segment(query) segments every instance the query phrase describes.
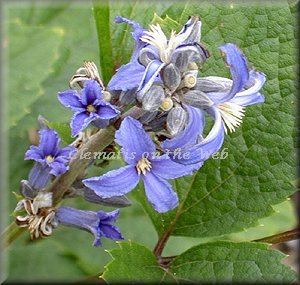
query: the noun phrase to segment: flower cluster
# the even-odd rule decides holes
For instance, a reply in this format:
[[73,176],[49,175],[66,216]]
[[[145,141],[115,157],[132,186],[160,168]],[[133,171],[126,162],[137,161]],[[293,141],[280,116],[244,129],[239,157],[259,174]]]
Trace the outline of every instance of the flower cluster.
[[[89,202],[119,207],[131,205],[129,201],[124,195],[132,191],[142,180],[147,199],[157,212],[163,213],[178,207],[179,199],[169,180],[189,175],[200,169],[206,160],[219,151],[228,132],[234,132],[240,125],[245,114],[245,106],[264,102],[264,97],[260,92],[266,80],[265,74],[248,67],[248,62],[241,50],[235,44],[227,43],[219,47],[226,65],[230,69],[231,79],[216,76],[198,77],[199,70],[210,55],[208,51],[201,42],[201,21],[192,15],[179,33],[172,31],[169,38],[165,34],[159,25],[151,25],[148,31],[135,22],[122,17],[116,17],[116,23],[126,23],[131,25],[133,29],[132,35],[135,42],[135,46],[130,62],[120,67],[105,88],[100,78],[95,64],[88,61],[79,69],[70,81],[71,89],[58,93],[58,100],[66,107],[75,112],[70,122],[73,137],[77,137],[72,145],[60,148],[60,141],[57,132],[46,127],[40,131],[40,145],[30,147],[24,158],[35,160],[35,164],[29,175],[29,181],[21,181],[21,192],[25,198],[19,202],[16,211],[25,210],[27,216],[17,216],[17,224],[28,227],[33,238],[50,235],[53,228],[60,224],[67,225],[90,231],[95,237],[94,245],[101,245],[101,236],[116,240],[123,238],[119,230],[110,223],[115,222],[119,214],[119,209],[108,213],[102,211],[94,212],[53,205],[51,192],[47,192],[47,183],[55,176],[64,174],[69,168],[68,163],[72,165],[72,158],[79,152],[82,157],[82,145],[77,142],[85,143],[92,139],[88,136],[110,125],[118,129],[115,133],[115,143],[120,146],[123,159],[127,165],[95,177],[86,177],[86,172],[74,181],[64,198],[80,196]],[[207,115],[214,121],[212,127],[207,134],[204,132]],[[95,162],[90,157],[90,166]]]

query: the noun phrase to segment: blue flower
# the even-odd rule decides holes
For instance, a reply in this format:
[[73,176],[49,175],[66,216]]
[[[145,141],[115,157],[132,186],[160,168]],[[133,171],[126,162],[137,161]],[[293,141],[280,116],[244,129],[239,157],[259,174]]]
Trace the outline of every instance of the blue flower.
[[167,39],[159,24],[155,25],[150,25],[150,30],[145,32],[140,39],[149,45],[140,50],[139,56],[139,61],[147,68],[137,90],[138,94],[141,99],[146,92],[147,92],[161,71],[169,64],[174,64],[179,72],[183,73],[189,70],[188,64],[198,62],[204,62],[209,55],[206,49],[201,45],[199,43],[201,35],[201,21],[199,21],[197,17],[191,17],[178,34],[172,31],[170,39]]
[[32,186],[37,189],[43,188],[47,183],[49,179],[51,174],[55,176],[65,173],[70,168],[66,165],[71,157],[76,151],[74,147],[70,146],[63,148],[59,148],[60,143],[60,139],[56,131],[51,129],[43,129],[39,131],[40,138],[40,142],[39,146],[31,146],[29,150],[25,154],[25,160],[33,160],[37,162],[32,169],[29,175],[29,181]]
[[[187,165],[201,162],[207,159],[221,148],[227,128],[232,132],[241,124],[245,110],[245,106],[264,102],[264,96],[259,92],[265,82],[266,78],[264,74],[256,71],[254,69],[248,70],[248,64],[246,59],[242,52],[233,44],[224,44],[220,49],[225,58],[227,64],[230,68],[232,80],[227,78],[211,76],[197,79],[197,83],[194,89],[203,92],[210,102],[209,107],[205,110],[215,121],[213,126],[208,135],[203,139],[196,141],[192,139],[187,146],[187,137],[186,133],[194,132],[193,123],[189,123],[185,130],[176,137],[161,144],[164,149],[174,149],[174,145],[187,155],[188,159],[177,158],[173,161]],[[199,127],[203,131],[203,122]],[[184,139],[179,139],[181,137]]]
[[97,81],[93,80],[87,80],[80,94],[75,90],[67,90],[58,94],[58,98],[61,103],[75,112],[70,124],[72,131],[72,137],[74,137],[91,123],[98,128],[104,128],[109,124],[109,120],[114,118],[121,112],[114,107],[114,106],[107,102],[103,100],[104,96],[102,92],[102,89]]
[[94,246],[101,246],[101,237],[105,237],[114,240],[120,240],[124,239],[118,228],[111,224],[112,222],[116,222],[117,218],[119,215],[119,209],[111,212],[97,211],[98,212],[90,211],[85,211],[76,209],[69,207],[61,207],[56,210],[56,217],[59,223],[67,226],[71,226],[91,232],[95,237]]
[[157,156],[156,152],[156,148],[149,135],[145,132],[141,123],[130,117],[126,117],[122,122],[120,128],[116,133],[116,142],[122,146],[122,154],[124,159],[128,165],[109,172],[104,175],[83,180],[84,185],[95,191],[96,194],[103,198],[108,198],[116,196],[120,196],[129,192],[135,188],[141,178],[144,183],[146,195],[149,201],[157,212],[166,212],[174,208],[178,205],[178,199],[177,195],[173,190],[167,179],[173,179],[191,174],[195,170],[199,168],[199,165],[186,166],[173,162],[168,155]]
[[131,25],[133,29],[132,35],[135,41],[135,45],[133,53],[129,63],[124,65],[120,67],[108,83],[107,88],[110,91],[127,91],[136,88],[140,83],[143,77],[145,71],[145,67],[138,62],[138,57],[140,50],[147,44],[140,40],[145,30],[137,23],[128,19],[118,16],[117,16],[115,20],[116,23],[121,23],[125,22]]

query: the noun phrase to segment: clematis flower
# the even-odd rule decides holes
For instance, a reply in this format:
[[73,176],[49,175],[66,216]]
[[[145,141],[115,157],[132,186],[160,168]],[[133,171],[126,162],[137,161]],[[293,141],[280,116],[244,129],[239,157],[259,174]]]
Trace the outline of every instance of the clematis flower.
[[149,89],[158,75],[162,73],[163,78],[163,69],[169,67],[168,74],[172,73],[172,79],[178,78],[178,83],[171,89],[175,89],[179,86],[181,74],[190,70],[188,63],[204,62],[209,55],[206,49],[201,45],[199,43],[201,36],[201,22],[198,18],[193,16],[189,20],[177,35],[173,30],[169,39],[166,37],[159,24],[155,25],[150,25],[150,29],[143,34],[141,38],[142,41],[148,44],[146,47],[142,48],[139,54],[139,60],[146,68],[144,75],[140,83],[137,91],[140,98],[142,98]]
[[122,148],[122,154],[124,159],[128,165],[109,172],[99,177],[94,177],[83,180],[83,184],[95,191],[96,194],[103,198],[108,198],[123,195],[129,192],[135,188],[141,178],[144,183],[146,195],[149,201],[157,212],[166,212],[174,208],[178,205],[178,199],[177,194],[173,191],[172,187],[166,180],[173,179],[190,174],[200,166],[196,165],[185,166],[174,162],[167,155],[157,156],[155,146],[149,135],[145,132],[141,123],[130,117],[126,117],[121,124],[120,128],[116,133],[116,141]]
[[119,215],[119,209],[111,212],[97,211],[99,212],[89,211],[85,211],[76,209],[69,207],[61,207],[56,210],[56,214],[55,216],[58,222],[64,225],[74,227],[85,230],[92,233],[95,238],[94,242],[94,246],[101,246],[101,237],[105,237],[114,240],[120,240],[124,239],[122,235],[117,227],[111,224],[112,222],[116,222],[117,218]]
[[40,138],[40,142],[39,146],[31,146],[29,150],[25,154],[25,160],[32,160],[36,161],[36,162],[29,175],[29,182],[34,188],[39,189],[43,188],[47,183],[51,175],[57,176],[66,172],[69,168],[67,164],[71,157],[76,151],[74,147],[70,146],[63,148],[59,148],[60,143],[60,139],[56,131],[51,129],[43,129],[39,131]]
[[[248,64],[246,58],[238,48],[232,44],[225,44],[219,48],[226,58],[226,62],[230,69],[232,76],[232,80],[225,78],[212,76],[197,79],[197,83],[193,90],[189,91],[184,95],[188,97],[193,92],[193,96],[189,103],[201,109],[198,102],[205,102],[206,108],[202,108],[215,120],[213,127],[205,139],[191,147],[187,148],[184,140],[179,141],[177,147],[181,148],[183,152],[189,154],[189,159],[177,159],[174,161],[185,164],[191,164],[206,160],[213,154],[221,148],[227,128],[231,133],[241,124],[245,110],[245,106],[264,102],[264,96],[259,92],[264,84],[266,79],[265,75],[252,69],[248,72]],[[165,148],[168,148],[171,142],[166,142],[161,145]],[[184,132],[190,131],[188,127]]]
[[145,67],[138,62],[138,55],[140,51],[146,44],[140,39],[144,33],[145,29],[141,27],[138,23],[123,17],[118,16],[114,19],[116,23],[127,23],[131,25],[133,29],[132,35],[135,41],[135,45],[133,53],[130,62],[120,67],[108,83],[107,88],[110,91],[127,91],[133,89],[137,87],[141,81],[145,70]]
[[85,128],[92,123],[95,127],[99,128],[103,128],[108,125],[110,120],[116,117],[120,112],[112,105],[104,100],[104,95],[102,89],[97,81],[93,80],[87,80],[80,94],[75,90],[67,90],[58,94],[58,98],[61,103],[75,112],[70,124],[72,131],[72,137],[76,136]]

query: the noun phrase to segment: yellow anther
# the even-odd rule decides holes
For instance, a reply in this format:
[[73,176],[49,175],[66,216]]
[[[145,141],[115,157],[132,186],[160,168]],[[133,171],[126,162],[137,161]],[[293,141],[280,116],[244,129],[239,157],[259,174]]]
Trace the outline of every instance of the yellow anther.
[[54,158],[50,155],[49,155],[45,157],[48,162],[53,162],[54,160]]
[[86,109],[89,113],[93,112],[97,112],[97,109],[92,105],[88,105],[86,108]]
[[137,163],[136,168],[139,176],[142,172],[143,175],[146,175],[147,171],[150,171],[152,167],[151,164],[147,158],[144,158],[140,159]]

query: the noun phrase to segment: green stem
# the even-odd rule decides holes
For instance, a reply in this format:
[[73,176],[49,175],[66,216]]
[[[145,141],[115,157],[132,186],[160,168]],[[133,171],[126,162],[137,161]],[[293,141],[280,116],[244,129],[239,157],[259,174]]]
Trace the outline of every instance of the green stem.
[[274,235],[266,237],[259,239],[253,241],[257,242],[264,242],[272,244],[280,243],[288,241],[295,240],[300,238],[300,229],[296,228],[298,229],[295,229],[281,233]]
[[24,231],[25,233],[26,228],[22,228],[17,226],[17,224],[13,222],[7,227],[1,235],[1,249],[3,249],[10,245],[13,241],[17,239]]

